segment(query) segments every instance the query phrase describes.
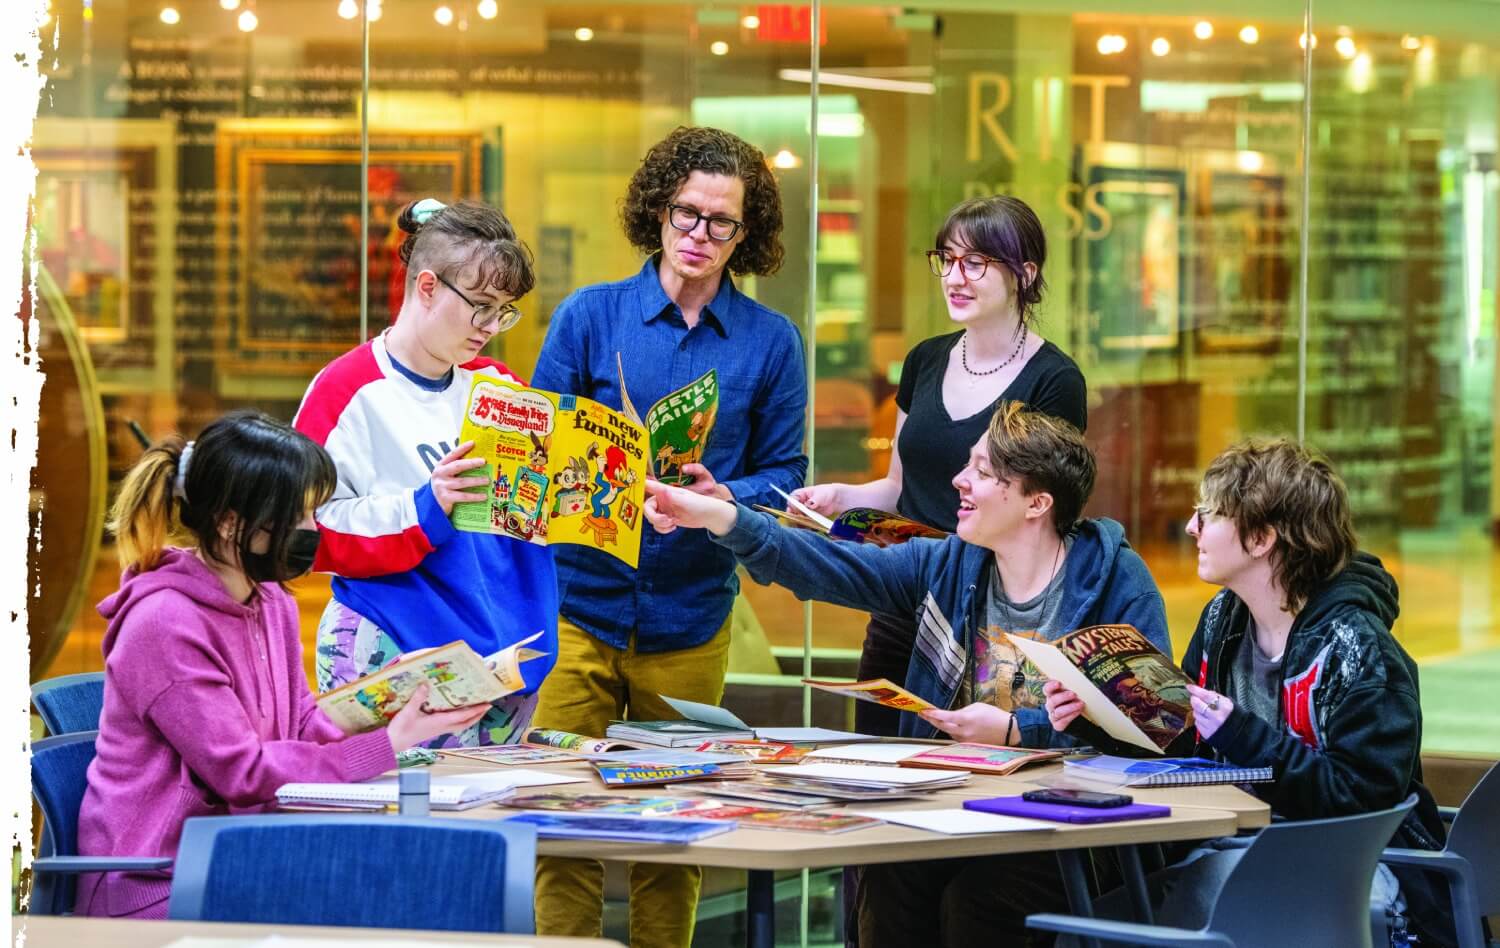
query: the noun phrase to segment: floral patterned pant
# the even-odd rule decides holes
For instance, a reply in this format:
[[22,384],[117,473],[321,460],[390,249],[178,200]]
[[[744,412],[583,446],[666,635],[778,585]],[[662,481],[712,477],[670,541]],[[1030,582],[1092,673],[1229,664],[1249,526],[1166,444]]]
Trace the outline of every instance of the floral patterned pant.
[[[321,617],[317,631],[315,668],[318,691],[322,693],[393,663],[401,657],[401,649],[388,634],[361,615],[335,600],[330,600]],[[460,732],[436,738],[422,746],[437,748],[468,747],[516,743],[530,725],[537,700],[536,694],[513,694],[494,701],[491,709],[479,722]]]

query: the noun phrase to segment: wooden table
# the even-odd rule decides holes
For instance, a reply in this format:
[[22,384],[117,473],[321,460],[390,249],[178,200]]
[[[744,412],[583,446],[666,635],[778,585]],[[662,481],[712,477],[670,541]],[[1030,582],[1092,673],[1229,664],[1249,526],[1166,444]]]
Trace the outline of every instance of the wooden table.
[[[686,845],[639,844],[583,840],[538,840],[538,854],[645,863],[697,865],[747,870],[747,943],[754,948],[769,948],[774,942],[774,871],[1056,850],[1074,914],[1092,915],[1082,856],[1089,848],[1118,846],[1137,915],[1148,921],[1150,912],[1136,844],[1214,838],[1270,823],[1269,806],[1232,785],[1128,791],[1139,801],[1172,806],[1170,818],[1097,824],[1061,824],[1051,833],[1002,833],[953,836],[890,824],[837,834],[741,828]],[[974,774],[965,786],[942,791],[919,799],[854,805],[860,811],[957,808],[966,799],[1018,794],[1061,772],[1061,764],[1032,766],[1008,777]],[[522,792],[619,793],[622,798],[643,795],[694,795],[692,783],[606,791],[587,762],[569,762],[534,768],[551,772],[589,775],[589,782],[530,789]],[[432,769],[441,775],[478,770],[486,766],[472,761],[442,761]],[[494,806],[435,815],[487,819],[498,816]]]
[[111,948],[160,948],[184,937],[215,940],[214,948],[246,948],[268,937],[379,946],[422,944],[489,946],[510,946],[514,948],[622,948],[617,941],[597,939],[418,930],[173,921],[154,921],[82,917],[22,916],[11,918],[13,936],[25,931],[27,948],[89,948],[107,945]]

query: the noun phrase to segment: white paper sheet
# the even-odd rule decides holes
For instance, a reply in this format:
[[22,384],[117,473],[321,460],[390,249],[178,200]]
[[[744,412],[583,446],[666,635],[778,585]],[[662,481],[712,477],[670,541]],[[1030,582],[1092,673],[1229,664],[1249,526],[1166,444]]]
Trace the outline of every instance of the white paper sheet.
[[893,810],[887,809],[848,809],[848,813],[880,819],[884,821],[948,835],[965,835],[1010,832],[1054,832],[1057,826],[1045,822],[956,808],[940,809]]

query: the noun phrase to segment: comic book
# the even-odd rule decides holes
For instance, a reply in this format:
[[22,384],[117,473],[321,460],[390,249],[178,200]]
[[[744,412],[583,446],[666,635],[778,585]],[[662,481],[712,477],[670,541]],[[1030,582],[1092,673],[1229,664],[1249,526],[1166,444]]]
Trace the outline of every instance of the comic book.
[[591,737],[554,729],[531,727],[522,734],[522,743],[537,747],[555,748],[587,756],[621,750],[639,749],[641,745],[628,741]]
[[1101,625],[1080,629],[1049,642],[1011,636],[1011,642],[1046,676],[1060,681],[1085,703],[1084,716],[1116,739],[1159,754],[1194,722],[1186,687],[1191,681],[1178,666],[1131,625]]
[[429,684],[428,706],[443,710],[490,702],[524,688],[520,664],[547,654],[525,647],[543,634],[539,632],[487,658],[481,658],[466,642],[458,641],[437,647],[410,652],[393,664],[327,692],[317,698],[318,707],[347,733],[358,733],[387,725],[421,683]]
[[573,543],[605,551],[635,568],[639,555],[649,439],[643,426],[621,413],[586,398],[548,392],[479,374],[472,382],[459,440],[475,442],[470,457],[482,459],[486,465],[468,474],[487,478],[489,485],[472,491],[485,494],[487,502],[455,503],[451,518],[458,529],[503,535],[538,544]]
[[716,809],[721,805],[711,799],[671,796],[632,797],[615,794],[570,794],[558,792],[546,792],[513,797],[500,801],[503,806],[519,809],[571,812],[594,812],[642,816],[668,816]]
[[916,712],[936,708],[932,704],[887,679],[883,678],[850,682],[839,682],[810,679],[802,679],[802,683],[811,687],[863,701],[872,702],[899,710]]
[[970,742],[941,745],[899,761],[899,766],[966,770],[978,773],[1005,775],[1029,764],[1049,761],[1061,758],[1063,752],[1001,746]]
[[652,476],[663,483],[685,485],[693,483],[693,477],[682,473],[683,465],[701,462],[716,418],[719,396],[716,370],[712,369],[687,385],[668,394],[652,405],[643,416],[638,413],[630,399],[625,381],[622,362],[616,353],[622,405],[625,415],[647,430],[649,441],[649,464]]
[[822,533],[835,539],[876,544],[881,547],[896,545],[917,537],[939,539],[947,538],[949,533],[902,516],[873,508],[861,507],[852,508],[833,518],[828,518],[812,510],[777,488],[792,509],[782,510],[755,504],[754,509],[770,514],[789,525]]

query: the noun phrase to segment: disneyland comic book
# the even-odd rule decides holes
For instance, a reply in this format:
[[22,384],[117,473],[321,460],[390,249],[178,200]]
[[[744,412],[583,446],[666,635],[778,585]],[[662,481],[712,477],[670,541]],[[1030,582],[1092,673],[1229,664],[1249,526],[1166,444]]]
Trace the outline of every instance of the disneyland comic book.
[[650,407],[642,419],[631,402],[625,382],[622,365],[617,354],[623,410],[628,417],[639,420],[649,435],[650,467],[652,476],[663,483],[681,485],[691,484],[694,478],[681,472],[686,464],[701,463],[716,417],[719,398],[717,374],[713,368],[687,385],[664,396]]
[[572,543],[603,550],[635,568],[641,541],[648,441],[644,428],[623,414],[586,398],[543,391],[487,376],[477,376],[472,384],[459,440],[475,442],[470,457],[483,459],[486,465],[470,474],[487,477],[486,502],[455,503],[451,519],[458,529],[503,535],[535,544]]

